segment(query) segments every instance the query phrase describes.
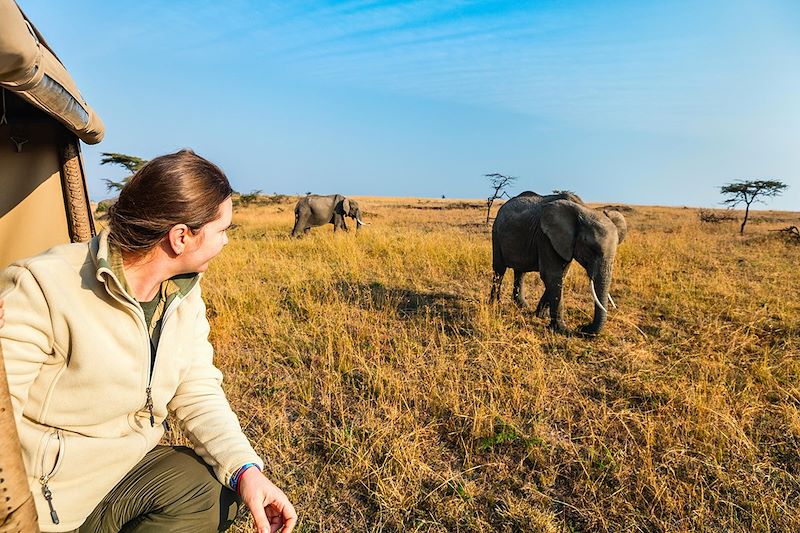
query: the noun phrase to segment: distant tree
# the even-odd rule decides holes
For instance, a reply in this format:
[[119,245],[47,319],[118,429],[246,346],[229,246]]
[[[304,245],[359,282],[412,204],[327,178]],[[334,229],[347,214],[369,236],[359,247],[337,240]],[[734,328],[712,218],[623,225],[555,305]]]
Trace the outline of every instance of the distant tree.
[[252,203],[257,203],[262,192],[262,190],[255,190],[248,194],[241,194],[239,200],[239,204],[246,207]]
[[733,208],[742,203],[746,204],[746,208],[744,218],[740,228],[740,234],[743,234],[746,223],[748,219],[750,206],[754,202],[765,203],[763,198],[769,198],[781,195],[784,190],[788,188],[788,185],[778,180],[737,180],[737,181],[721,186],[721,194],[730,196],[723,201],[729,208]]
[[100,164],[103,165],[110,164],[122,166],[131,173],[120,181],[116,181],[109,179],[104,179],[108,191],[115,190],[120,191],[133,174],[139,170],[148,161],[136,156],[131,156],[126,154],[116,153],[109,153],[103,152]]
[[508,176],[497,173],[492,173],[483,175],[489,180],[493,192],[491,196],[487,198],[487,208],[486,225],[489,224],[491,208],[495,200],[504,196],[510,198],[505,189],[515,181],[518,177]]
[[555,189],[551,191],[554,194],[560,194],[576,196],[578,195],[573,191],[569,190],[555,190]]
[[701,222],[710,223],[716,224],[725,221],[733,221],[736,217],[732,214],[728,212],[714,212],[716,211],[701,208],[698,212],[698,215]]

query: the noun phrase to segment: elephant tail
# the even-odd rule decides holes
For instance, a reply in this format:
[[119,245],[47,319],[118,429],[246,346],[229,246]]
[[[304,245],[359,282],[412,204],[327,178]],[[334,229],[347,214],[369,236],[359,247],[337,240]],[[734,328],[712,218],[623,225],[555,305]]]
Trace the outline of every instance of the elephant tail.
[[499,241],[499,237],[493,236],[492,243],[492,262],[493,270],[497,273],[504,272],[507,267],[503,258],[502,250]]

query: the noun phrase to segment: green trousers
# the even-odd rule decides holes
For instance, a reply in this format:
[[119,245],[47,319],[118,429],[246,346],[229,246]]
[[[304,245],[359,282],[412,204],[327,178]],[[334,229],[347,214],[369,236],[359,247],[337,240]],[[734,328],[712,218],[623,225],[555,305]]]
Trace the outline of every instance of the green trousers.
[[239,500],[233,491],[219,483],[212,471],[189,447],[156,446],[110,491],[76,532],[81,533],[163,533],[193,533],[225,531],[233,522],[238,512]]

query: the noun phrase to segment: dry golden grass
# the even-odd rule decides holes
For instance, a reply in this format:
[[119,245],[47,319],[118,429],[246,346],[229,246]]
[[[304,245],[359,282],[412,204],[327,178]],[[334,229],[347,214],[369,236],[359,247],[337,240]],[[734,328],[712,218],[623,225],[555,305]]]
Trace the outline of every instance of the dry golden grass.
[[[636,207],[625,213],[631,231],[618,253],[612,292],[617,303],[601,336],[595,339],[553,334],[543,320],[512,305],[508,275],[499,307],[487,305],[491,276],[490,231],[480,223],[485,216],[481,201],[359,198],[371,227],[334,236],[331,226],[317,228],[305,239],[290,241],[293,201],[236,210],[230,244],[213,265],[204,282],[218,364],[226,375],[225,389],[256,449],[267,459],[269,476],[287,492],[300,513],[300,531],[800,531],[800,371],[798,329],[800,322],[800,247],[767,230],[798,224],[800,213],[757,212],[742,238],[736,222],[701,225],[695,209]],[[592,307],[585,271],[573,264],[565,290],[566,321],[572,329],[589,320]],[[543,288],[535,273],[528,280],[531,300]],[[251,531],[244,519],[233,530]]]

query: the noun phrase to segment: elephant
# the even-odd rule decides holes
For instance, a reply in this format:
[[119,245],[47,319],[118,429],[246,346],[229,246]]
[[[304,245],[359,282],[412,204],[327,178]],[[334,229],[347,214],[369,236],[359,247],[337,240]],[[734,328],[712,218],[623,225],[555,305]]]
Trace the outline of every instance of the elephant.
[[562,295],[564,277],[573,259],[584,267],[589,277],[591,290],[595,304],[593,321],[580,327],[580,332],[589,335],[597,335],[606,321],[608,300],[613,304],[609,292],[617,247],[623,241],[627,231],[627,224],[622,214],[614,210],[599,211],[589,208],[575,195],[567,193],[544,196],[527,192],[513,198],[500,207],[492,229],[493,278],[490,302],[499,300],[502,280],[507,268],[514,269],[514,300],[522,307],[528,307],[524,294],[523,279],[526,272],[538,271],[546,288],[534,312],[539,316],[544,316],[549,307],[550,327],[557,331],[566,332],[563,316]]
[[295,223],[291,233],[291,237],[299,237],[301,233],[308,233],[311,227],[319,226],[330,223],[334,225],[334,233],[338,230],[348,231],[345,221],[345,216],[356,220],[356,229],[368,224],[361,220],[361,212],[358,204],[355,200],[351,200],[339,194],[325,196],[317,195],[308,195],[298,201],[295,207]]

